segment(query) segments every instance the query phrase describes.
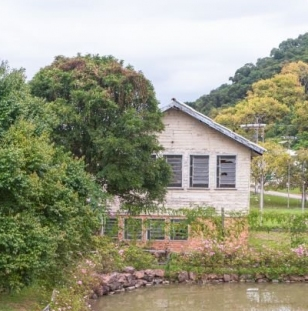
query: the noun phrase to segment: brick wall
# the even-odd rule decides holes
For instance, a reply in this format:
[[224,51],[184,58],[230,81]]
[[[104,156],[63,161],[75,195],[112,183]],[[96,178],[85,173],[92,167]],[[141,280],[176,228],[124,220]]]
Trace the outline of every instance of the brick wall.
[[[210,240],[216,226],[208,219],[202,221],[198,220],[198,225],[193,224],[188,226],[188,237],[184,240],[172,240],[170,233],[170,224],[173,219],[185,221],[185,217],[161,216],[155,216],[142,215],[132,219],[140,219],[142,222],[142,231],[141,238],[136,241],[138,245],[155,250],[161,250],[173,252],[184,252],[201,249],[206,241]],[[225,239],[225,243],[241,244],[242,245],[247,243],[248,231],[247,223],[245,218],[226,218],[224,221],[225,232],[231,231],[231,234],[228,234]],[[155,219],[163,219],[165,222],[165,235],[163,240],[159,240],[153,239],[149,240],[147,236],[147,232],[149,221]],[[132,240],[125,238],[125,220],[129,217],[121,215],[122,216],[118,216],[118,228],[119,228],[117,236],[120,241],[124,241],[131,242]],[[201,230],[197,228],[199,224],[205,225],[211,234],[208,236]],[[241,229],[233,230],[240,221],[241,225]]]

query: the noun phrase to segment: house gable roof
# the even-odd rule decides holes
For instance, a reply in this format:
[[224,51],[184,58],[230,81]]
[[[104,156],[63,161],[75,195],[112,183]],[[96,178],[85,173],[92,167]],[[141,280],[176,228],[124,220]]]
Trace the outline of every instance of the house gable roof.
[[260,155],[264,153],[266,149],[252,142],[244,137],[217,123],[210,118],[202,114],[184,103],[180,102],[173,98],[171,102],[167,105],[160,107],[161,111],[164,112],[170,109],[176,109],[181,111],[189,115],[199,121],[218,131],[219,132],[228,137],[249,148],[252,151]]

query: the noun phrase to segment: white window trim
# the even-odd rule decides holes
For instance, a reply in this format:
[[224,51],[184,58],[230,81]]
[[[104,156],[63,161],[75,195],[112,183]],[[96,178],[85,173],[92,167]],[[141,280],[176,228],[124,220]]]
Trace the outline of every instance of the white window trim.
[[[236,189],[237,181],[237,157],[238,159],[237,155],[231,154],[218,154],[216,157],[216,189],[229,189],[231,190]],[[219,174],[221,172],[219,171],[220,165],[220,158],[224,158],[223,157],[229,158],[233,158],[234,160],[234,167],[235,165],[234,173],[235,177],[234,178],[234,184],[231,185],[233,186],[220,186],[221,182]]]
[[[210,183],[210,156],[207,154],[192,154],[190,155],[189,156],[189,189],[209,189]],[[194,186],[192,179],[193,177],[193,171],[192,173],[193,167],[193,166],[192,162],[195,157],[200,157],[207,158],[207,185],[197,186],[197,182]]]
[[[183,166],[183,161],[184,163],[183,158],[184,158],[183,154],[163,154],[163,156],[166,160],[167,162],[167,157],[173,157],[171,156],[177,157],[181,157],[181,185],[168,185],[167,188],[174,189],[183,189],[183,171],[184,173]],[[168,161],[167,164],[168,162],[170,166],[170,164]]]

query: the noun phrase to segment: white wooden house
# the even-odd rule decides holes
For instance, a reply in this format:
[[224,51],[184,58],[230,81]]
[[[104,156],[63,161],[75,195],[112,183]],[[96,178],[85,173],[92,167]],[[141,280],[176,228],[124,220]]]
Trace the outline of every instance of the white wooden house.
[[226,211],[247,211],[249,207],[250,191],[250,169],[252,157],[262,155],[265,149],[228,129],[183,103],[173,99],[170,104],[166,105],[161,108],[164,114],[163,119],[165,127],[164,131],[158,135],[158,140],[164,148],[163,155],[172,167],[174,177],[168,189],[165,206],[172,208],[178,208],[200,206],[210,206],[219,211],[222,207]]
[[[156,156],[163,156],[173,169],[173,178],[168,188],[164,207],[172,209],[203,207],[214,207],[219,213],[223,207],[225,212],[245,212],[249,210],[250,187],[250,167],[252,157],[262,155],[265,149],[235,133],[185,104],[173,99],[170,104],[161,107],[165,129],[158,136],[159,143],[164,147],[163,153]],[[113,232],[113,236],[123,240],[137,239],[144,244],[151,242],[151,246],[155,249],[177,251],[197,249],[202,245],[202,239],[191,235],[189,228],[181,216],[173,216],[170,212],[165,215],[161,213],[153,215],[140,215],[132,220],[126,215],[111,216],[106,221],[104,228],[106,234]],[[113,204],[113,212],[119,207],[119,200],[117,204]]]

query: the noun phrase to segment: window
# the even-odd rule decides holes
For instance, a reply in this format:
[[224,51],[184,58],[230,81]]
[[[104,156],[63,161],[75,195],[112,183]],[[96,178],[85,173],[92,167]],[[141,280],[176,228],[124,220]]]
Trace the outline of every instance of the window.
[[104,227],[104,235],[115,238],[119,237],[118,236],[118,222],[117,218],[107,218]]
[[208,187],[209,185],[209,156],[190,156],[190,187]]
[[164,240],[165,238],[165,220],[163,219],[149,219],[147,223],[148,224],[147,235],[147,239],[150,240]]
[[173,240],[187,240],[188,238],[188,226],[185,220],[181,219],[171,219],[170,228],[170,239]]
[[236,157],[234,156],[218,156],[217,159],[217,188],[235,188],[236,184]]
[[168,164],[171,166],[173,174],[172,179],[168,186],[171,187],[181,187],[182,185],[182,156],[180,155],[166,155],[164,156]]
[[126,218],[124,222],[124,238],[126,239],[137,240],[141,240],[142,236],[142,219],[132,218]]

